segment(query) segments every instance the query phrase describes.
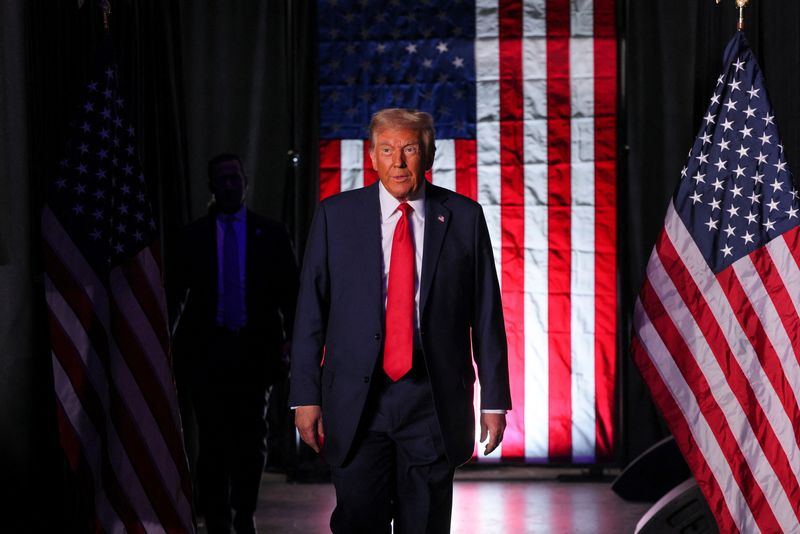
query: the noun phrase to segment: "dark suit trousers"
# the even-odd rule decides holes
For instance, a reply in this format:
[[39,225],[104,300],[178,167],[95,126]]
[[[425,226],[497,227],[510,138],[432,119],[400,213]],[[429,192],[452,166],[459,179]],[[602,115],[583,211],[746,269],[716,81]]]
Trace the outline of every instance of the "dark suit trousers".
[[[266,445],[267,425],[265,421],[268,391],[237,373],[241,366],[239,362],[246,354],[240,337],[218,328],[208,352],[209,358],[206,376],[196,385],[193,396],[198,426],[198,479],[199,501],[209,533],[230,532],[231,523],[241,533],[251,529],[266,457]],[[237,513],[232,522],[231,508]]]
[[[448,533],[450,529],[454,469],[448,463],[434,408],[430,385],[423,373],[412,371],[409,375],[394,383],[380,371],[374,382],[361,424],[361,429],[348,459],[342,466],[331,468],[332,478],[336,491],[337,503],[331,519],[331,531],[336,534],[368,533],[377,534],[392,532],[391,523],[394,519],[394,533]],[[425,366],[415,365],[415,370]]]

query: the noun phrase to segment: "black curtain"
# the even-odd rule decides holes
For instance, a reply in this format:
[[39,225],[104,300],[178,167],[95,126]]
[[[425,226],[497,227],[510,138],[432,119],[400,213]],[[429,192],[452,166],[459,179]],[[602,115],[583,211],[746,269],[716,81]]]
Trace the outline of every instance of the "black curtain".
[[288,0],[262,0],[247,2],[213,1],[200,3],[189,0],[181,0],[180,6],[183,58],[183,77],[185,82],[190,179],[190,220],[204,214],[209,199],[206,165],[210,158],[220,152],[235,152],[242,157],[248,177],[248,203],[255,210],[287,224],[294,235],[296,244],[301,250],[316,198],[316,149],[315,113],[316,109],[314,3]]
[[[633,305],[643,279],[645,266],[662,224],[666,209],[722,68],[722,54],[725,45],[735,32],[738,13],[732,0],[724,0],[717,6],[713,0],[627,0],[627,6],[622,5],[621,29],[624,70],[621,77],[621,118],[620,157],[622,162],[619,194],[621,306],[623,312],[622,335],[629,340]],[[800,169],[800,58],[800,3],[793,0],[752,0],[745,10],[745,34],[762,68],[784,145],[789,168]],[[626,348],[621,357],[623,463],[633,458],[667,432],[657,415]]]
[[60,476],[59,450],[55,442],[55,419],[52,401],[52,381],[47,355],[36,351],[36,341],[32,334],[36,305],[32,296],[35,281],[31,263],[32,231],[30,226],[31,198],[28,176],[28,150],[26,104],[26,55],[25,0],[9,0],[0,4],[0,129],[0,471],[4,480],[0,487],[0,515],[8,531],[24,531],[25,519],[32,525],[44,524],[41,515],[33,516],[29,504],[36,496],[44,502],[52,502],[55,514],[61,511],[59,490],[51,483]]

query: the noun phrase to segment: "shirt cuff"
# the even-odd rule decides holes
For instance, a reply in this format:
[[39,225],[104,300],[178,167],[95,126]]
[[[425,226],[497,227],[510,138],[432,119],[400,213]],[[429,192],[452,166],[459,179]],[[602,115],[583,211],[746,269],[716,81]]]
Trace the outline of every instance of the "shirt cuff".
[[482,413],[503,414],[506,415],[507,411],[508,410],[492,409],[482,409],[481,412]]

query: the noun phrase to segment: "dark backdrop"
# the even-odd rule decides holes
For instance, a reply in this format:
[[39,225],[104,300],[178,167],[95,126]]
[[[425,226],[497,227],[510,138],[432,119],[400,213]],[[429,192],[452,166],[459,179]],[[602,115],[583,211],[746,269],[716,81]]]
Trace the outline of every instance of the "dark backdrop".
[[187,116],[189,212],[190,220],[203,214],[209,198],[206,175],[206,161],[218,152],[235,152],[242,156],[249,179],[248,202],[255,210],[287,223],[299,247],[303,245],[316,197],[316,151],[312,149],[317,143],[314,129],[316,106],[314,55],[314,3],[283,0],[238,1],[218,0],[202,2],[179,0],[184,84],[186,88],[183,104]]
[[[215,152],[227,150],[242,153],[251,180],[250,203],[259,211],[289,224],[301,252],[317,195],[316,174],[314,1],[279,0],[193,2],[189,0],[112,0],[112,22],[119,58],[126,73],[143,163],[167,251],[177,228],[203,212],[207,198],[204,161]],[[0,4],[0,282],[0,447],[4,528],[25,531],[60,531],[69,519],[69,484],[64,485],[56,435],[50,362],[45,343],[38,247],[38,221],[43,189],[64,146],[66,128],[75,98],[91,67],[92,50],[102,32],[95,0],[88,0],[80,11],[75,0],[6,0]],[[718,75],[724,45],[735,30],[736,14],[731,0],[717,7],[712,0],[620,0],[620,215],[620,430],[619,463],[623,464],[665,434],[627,354],[632,305],[670,197]],[[764,71],[790,166],[800,166],[800,55],[800,4],[794,0],[754,0],[746,11],[747,35]]]

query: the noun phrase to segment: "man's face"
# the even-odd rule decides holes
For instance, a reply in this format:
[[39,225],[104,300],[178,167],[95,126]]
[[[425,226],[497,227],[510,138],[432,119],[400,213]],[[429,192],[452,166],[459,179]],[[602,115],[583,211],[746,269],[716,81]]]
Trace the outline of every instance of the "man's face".
[[418,131],[410,129],[389,127],[375,132],[373,145],[370,151],[370,156],[373,168],[377,173],[381,182],[389,193],[399,200],[406,200],[420,188],[425,173],[422,141]]
[[246,177],[238,161],[234,160],[227,160],[215,164],[212,168],[209,187],[214,195],[217,208],[224,213],[234,213],[240,209],[244,202],[246,186],[247,182]]

